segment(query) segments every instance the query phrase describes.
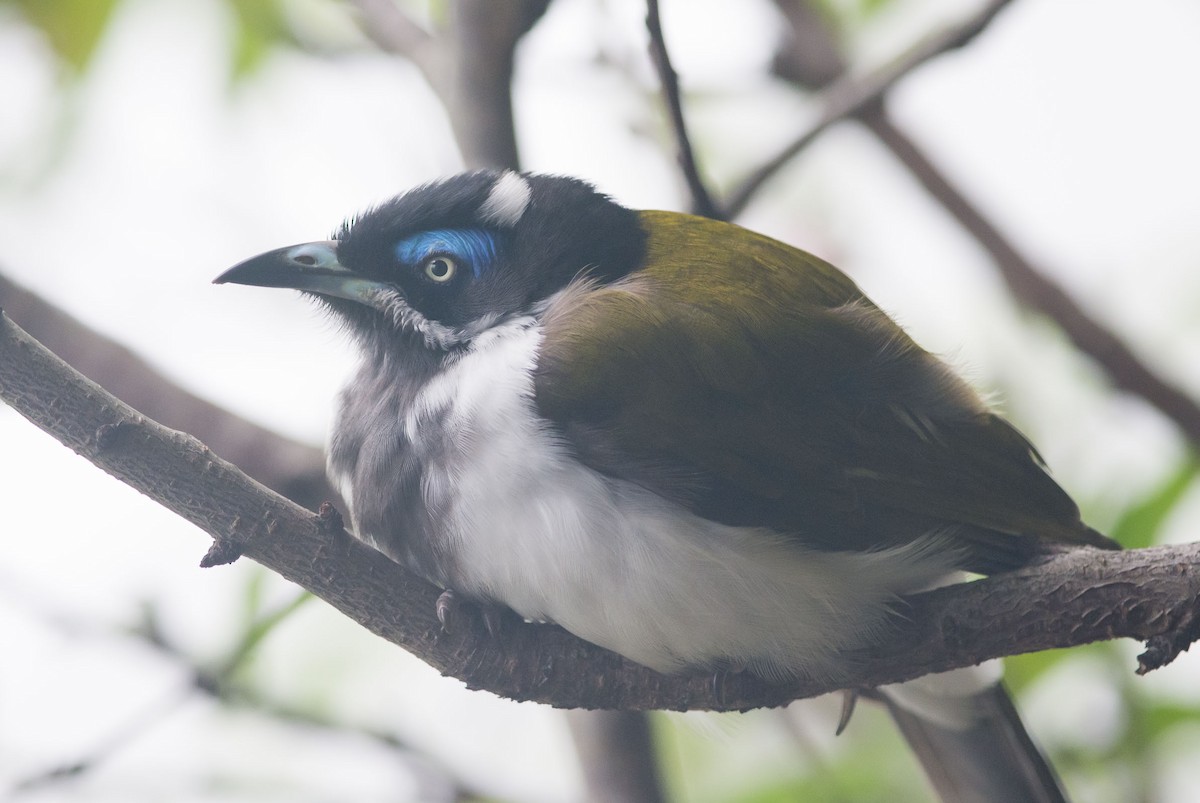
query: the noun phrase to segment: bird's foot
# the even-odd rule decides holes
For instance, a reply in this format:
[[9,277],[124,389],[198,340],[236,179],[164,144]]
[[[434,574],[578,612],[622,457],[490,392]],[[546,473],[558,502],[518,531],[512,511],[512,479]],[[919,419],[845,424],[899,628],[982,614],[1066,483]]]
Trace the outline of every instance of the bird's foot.
[[843,695],[841,713],[835,730],[835,734],[840,736],[848,725],[856,707],[857,702],[860,696],[859,691],[847,689],[842,692]]
[[476,613],[482,622],[485,631],[491,638],[497,638],[503,630],[505,619],[511,615],[511,611],[503,606],[491,603],[480,603],[464,599],[448,588],[440,594],[435,604],[435,613],[443,631],[448,634],[464,630],[474,622]]
[[747,671],[748,666],[744,663],[735,663],[724,665],[714,671],[711,680],[711,687],[714,699],[723,706],[728,702],[727,687],[730,679]]

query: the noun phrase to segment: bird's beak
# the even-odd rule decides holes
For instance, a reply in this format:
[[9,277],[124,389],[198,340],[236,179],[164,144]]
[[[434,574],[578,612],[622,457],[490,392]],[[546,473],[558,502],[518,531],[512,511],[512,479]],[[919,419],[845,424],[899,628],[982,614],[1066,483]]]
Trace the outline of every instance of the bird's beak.
[[394,289],[389,285],[360,276],[341,264],[338,259],[336,241],[324,241],[291,246],[267,252],[237,264],[213,280],[215,284],[230,283],[267,287],[291,288],[350,300],[371,306],[373,298],[382,290]]

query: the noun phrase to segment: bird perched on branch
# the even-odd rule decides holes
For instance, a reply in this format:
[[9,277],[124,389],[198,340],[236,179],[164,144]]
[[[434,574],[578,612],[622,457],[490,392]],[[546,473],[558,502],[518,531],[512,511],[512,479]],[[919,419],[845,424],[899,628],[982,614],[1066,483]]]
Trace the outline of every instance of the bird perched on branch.
[[[896,596],[936,585],[955,572],[1007,571],[1063,548],[1115,545],[1080,521],[1079,509],[1047,474],[1032,446],[943,363],[916,344],[840,271],[812,255],[734,225],[677,213],[626,209],[578,179],[483,170],[418,187],[345,224],[333,239],[274,250],[232,267],[215,281],[298,289],[315,296],[345,324],[363,349],[363,365],[343,392],[328,454],[329,472],[350,507],[355,535],[438,585],[476,602],[505,606],[528,620],[554,622],[585,639],[661,672],[734,667],[773,677],[839,677],[848,660],[893,623]],[[994,679],[968,675],[967,692],[938,693],[938,682],[892,690],[892,707],[910,741],[936,757],[925,764],[940,791],[959,800],[1059,800],[1059,787]]]

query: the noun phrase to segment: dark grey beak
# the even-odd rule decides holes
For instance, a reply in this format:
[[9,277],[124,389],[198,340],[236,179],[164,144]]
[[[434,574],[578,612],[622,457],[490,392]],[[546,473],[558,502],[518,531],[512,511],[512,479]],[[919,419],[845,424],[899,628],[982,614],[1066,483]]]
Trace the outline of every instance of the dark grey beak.
[[215,284],[234,283],[255,286],[289,288],[346,299],[371,306],[373,298],[382,290],[394,290],[390,285],[362,277],[341,264],[338,259],[336,241],[324,241],[291,246],[267,252],[237,264],[213,280]]

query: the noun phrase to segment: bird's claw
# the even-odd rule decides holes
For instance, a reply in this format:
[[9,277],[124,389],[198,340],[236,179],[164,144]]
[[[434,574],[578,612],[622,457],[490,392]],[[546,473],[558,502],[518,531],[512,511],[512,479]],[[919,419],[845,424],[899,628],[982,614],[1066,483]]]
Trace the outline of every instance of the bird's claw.
[[841,735],[848,725],[855,710],[857,701],[860,695],[856,690],[843,690],[842,708],[835,732],[835,735]]
[[470,614],[474,611],[478,611],[485,631],[491,638],[497,638],[502,633],[508,610],[502,606],[484,603],[474,603],[460,598],[453,590],[447,589],[440,594],[435,603],[435,612],[443,633],[450,634],[462,629],[463,622],[470,622],[472,618]]
[[460,606],[458,599],[452,590],[447,589],[440,594],[435,603],[435,613],[443,632],[448,634],[453,632],[458,618],[457,612]]

